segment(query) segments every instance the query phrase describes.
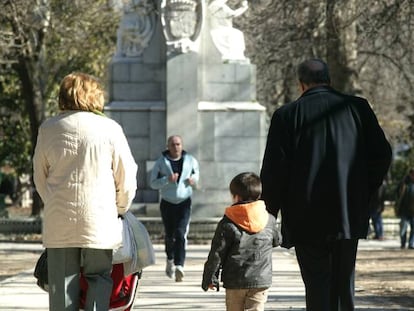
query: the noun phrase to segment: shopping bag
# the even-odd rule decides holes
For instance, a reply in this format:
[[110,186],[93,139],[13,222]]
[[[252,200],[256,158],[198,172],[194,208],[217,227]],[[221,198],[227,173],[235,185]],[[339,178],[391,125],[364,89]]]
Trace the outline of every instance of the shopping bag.
[[128,275],[133,273],[142,271],[142,269],[151,265],[155,264],[155,254],[151,240],[148,232],[146,228],[131,212],[127,212],[124,216],[123,214],[124,219],[128,223],[128,227],[132,236],[133,236],[132,243],[132,247],[135,251],[132,256],[132,260],[124,263],[124,274]]
[[112,263],[115,264],[123,263],[132,260],[133,254],[136,251],[133,247],[133,238],[131,235],[131,231],[126,220],[123,217],[119,219],[121,223],[122,233],[122,245],[118,248],[113,250],[113,258]]

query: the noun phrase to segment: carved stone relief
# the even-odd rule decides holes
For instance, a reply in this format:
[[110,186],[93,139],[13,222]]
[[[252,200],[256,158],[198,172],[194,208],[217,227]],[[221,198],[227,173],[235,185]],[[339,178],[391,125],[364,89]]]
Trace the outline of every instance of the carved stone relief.
[[161,20],[166,41],[168,54],[185,53],[191,51],[198,52],[198,47],[197,40],[200,34],[203,24],[204,5],[202,0],[162,0],[161,5]]
[[156,23],[156,5],[155,0],[131,0],[123,2],[123,9],[124,13],[121,20],[120,26],[117,33],[117,46],[116,57],[130,57],[137,58],[141,57],[145,49],[148,45],[153,35]]

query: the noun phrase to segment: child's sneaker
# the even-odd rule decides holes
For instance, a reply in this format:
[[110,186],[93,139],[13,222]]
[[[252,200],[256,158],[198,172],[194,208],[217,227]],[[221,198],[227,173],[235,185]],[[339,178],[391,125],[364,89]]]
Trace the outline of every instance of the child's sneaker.
[[176,268],[175,273],[175,281],[178,282],[182,282],[182,278],[183,279],[185,274],[184,273],[183,267],[180,265],[178,265],[174,268]]
[[174,260],[168,260],[167,258],[166,268],[165,273],[166,271],[166,275],[170,278],[173,278],[174,276],[175,271],[174,270]]

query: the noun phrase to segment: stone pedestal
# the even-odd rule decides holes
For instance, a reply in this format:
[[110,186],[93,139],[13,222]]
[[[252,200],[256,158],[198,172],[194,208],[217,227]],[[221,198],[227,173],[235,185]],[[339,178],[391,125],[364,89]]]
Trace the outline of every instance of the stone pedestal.
[[199,72],[198,63],[198,54],[192,52],[184,54],[180,54],[167,60],[166,64],[167,72],[166,87],[167,91],[166,96],[166,135],[169,136],[175,134],[181,135],[183,139],[185,149],[197,158],[198,156],[198,114],[197,104],[198,92],[198,76]]
[[228,187],[230,181],[237,174],[244,171],[252,171],[259,174],[267,133],[265,108],[256,101],[256,69],[247,59],[223,62],[222,58],[211,39],[207,15],[199,36],[199,50],[182,53],[167,53],[167,46],[159,18],[153,36],[141,57],[134,58],[118,56],[111,61],[110,102],[105,112],[119,122],[123,127],[139,167],[138,180],[138,194],[135,200],[135,206],[141,206],[148,216],[160,215],[156,205],[159,200],[158,192],[149,188],[149,175],[154,162],[165,148],[167,136],[177,134],[183,137],[184,148],[198,159],[200,164],[200,184],[193,197],[193,219],[222,216],[225,207],[232,203]]
[[134,203],[144,208],[147,202],[158,202],[158,192],[149,188],[148,178],[152,165],[152,161],[158,157],[161,151],[166,145],[165,137],[166,133],[166,50],[160,23],[157,21],[153,35],[142,55],[138,57],[127,57],[118,51],[112,60],[109,66],[110,75],[109,88],[110,102],[105,108],[105,113],[110,117],[116,120],[123,128],[138,166],[138,192]]

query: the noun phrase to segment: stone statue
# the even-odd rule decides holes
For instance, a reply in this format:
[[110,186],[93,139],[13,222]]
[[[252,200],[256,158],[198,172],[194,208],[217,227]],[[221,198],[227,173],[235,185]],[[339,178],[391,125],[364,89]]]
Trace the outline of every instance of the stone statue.
[[169,55],[174,54],[192,51],[198,52],[198,47],[197,40],[201,31],[203,21],[204,1],[202,0],[162,0],[161,5],[161,21]]
[[240,30],[233,28],[232,22],[233,18],[242,15],[248,8],[248,1],[242,1],[240,8],[234,9],[230,8],[227,4],[228,0],[212,0],[208,7],[210,14],[210,32],[214,44],[222,56],[222,61],[237,61],[246,60],[244,53],[245,48],[244,35]]
[[121,20],[120,26],[117,32],[117,46],[116,57],[141,57],[145,49],[148,45],[153,35],[156,22],[156,4],[154,0],[132,0],[128,1],[124,1],[123,8],[124,13]]

